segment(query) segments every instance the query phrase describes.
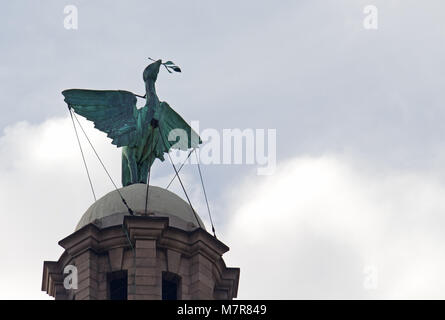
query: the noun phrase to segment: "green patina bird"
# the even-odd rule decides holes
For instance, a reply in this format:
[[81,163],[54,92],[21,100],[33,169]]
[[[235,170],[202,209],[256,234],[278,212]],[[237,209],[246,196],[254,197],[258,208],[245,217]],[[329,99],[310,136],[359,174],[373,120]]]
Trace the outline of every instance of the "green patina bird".
[[122,185],[125,186],[137,183],[147,183],[148,173],[156,157],[164,162],[164,153],[172,149],[186,150],[197,147],[202,141],[196,132],[165,102],[161,102],[156,93],[155,85],[161,64],[171,73],[170,70],[181,72],[180,68],[170,61],[163,63],[162,60],[157,60],[146,67],[143,73],[143,78],[146,88],[146,103],[144,107],[139,110],[136,106],[137,97],[141,97],[128,91],[114,90],[97,90],[75,89],[64,90],[62,93],[69,108],[93,122],[96,128],[106,133],[108,137],[112,139],[112,143],[118,147],[122,147]]

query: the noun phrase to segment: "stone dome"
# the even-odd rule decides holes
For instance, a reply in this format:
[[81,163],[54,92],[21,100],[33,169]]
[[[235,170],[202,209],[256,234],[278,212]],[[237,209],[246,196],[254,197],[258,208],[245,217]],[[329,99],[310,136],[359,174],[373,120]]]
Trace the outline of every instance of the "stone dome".
[[[199,216],[195,215],[190,205],[177,195],[166,189],[155,186],[150,186],[148,200],[148,215],[169,218],[169,225],[187,231],[191,231],[199,227],[205,228],[203,223]],[[129,214],[118,192],[115,190],[105,195],[95,202],[89,208],[83,215],[76,227],[76,231],[89,224],[93,223],[100,228],[104,228],[122,224],[124,216]],[[147,184],[134,184],[118,190],[136,215],[144,214],[145,210]]]

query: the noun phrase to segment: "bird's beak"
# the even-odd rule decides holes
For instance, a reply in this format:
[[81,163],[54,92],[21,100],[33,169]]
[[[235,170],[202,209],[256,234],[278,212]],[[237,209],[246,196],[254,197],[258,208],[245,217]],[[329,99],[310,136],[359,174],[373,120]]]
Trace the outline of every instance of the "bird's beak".
[[162,59],[155,60],[150,57],[148,57],[148,59],[156,63],[162,64]]

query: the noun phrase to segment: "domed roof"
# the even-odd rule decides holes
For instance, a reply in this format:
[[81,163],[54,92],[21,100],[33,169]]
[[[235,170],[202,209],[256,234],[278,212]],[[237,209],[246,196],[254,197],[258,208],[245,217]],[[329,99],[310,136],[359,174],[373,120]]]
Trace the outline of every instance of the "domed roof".
[[[148,200],[148,214],[160,217],[169,217],[169,225],[183,230],[190,231],[195,229],[200,226],[205,229],[203,222],[198,216],[194,214],[190,205],[177,195],[168,190],[154,186],[150,186]],[[98,227],[103,228],[122,224],[124,215],[129,215],[129,213],[116,189],[94,202],[84,214],[76,227],[76,231],[90,223],[95,223]],[[135,184],[118,189],[130,208],[132,209],[135,215],[144,214],[145,211],[147,184]],[[198,225],[197,217],[199,221]]]

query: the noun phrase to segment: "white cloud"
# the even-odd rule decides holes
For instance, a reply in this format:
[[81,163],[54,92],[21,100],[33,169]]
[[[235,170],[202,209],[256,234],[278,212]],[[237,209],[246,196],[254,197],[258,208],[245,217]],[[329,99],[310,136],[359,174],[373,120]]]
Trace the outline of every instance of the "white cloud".
[[[445,243],[443,235],[445,203],[442,199],[445,189],[442,183],[432,175],[413,172],[378,174],[367,167],[348,160],[343,156],[330,155],[321,157],[299,157],[281,165],[274,176],[256,178],[237,189],[229,212],[233,212],[223,240],[232,248],[227,259],[229,265],[241,266],[240,298],[443,298],[444,283],[441,271],[445,268]],[[377,267],[377,290],[364,290],[365,267]]]
[[[432,173],[412,172],[378,172],[367,164],[350,161],[344,156],[327,155],[322,157],[298,157],[279,166],[276,174],[270,177],[252,176],[243,184],[231,186],[233,193],[210,204],[220,212],[229,213],[224,218],[227,224],[218,234],[231,248],[226,258],[228,266],[241,266],[240,298],[439,298],[445,286],[440,274],[445,266],[445,247],[442,235],[445,206],[441,199],[445,191],[440,179]],[[42,260],[56,260],[63,250],[56,243],[72,232],[81,215],[91,203],[92,199],[70,120],[66,117],[50,119],[38,125],[21,122],[7,128],[0,140],[0,210],[4,225],[0,238],[2,265],[0,298],[47,298],[40,291]],[[120,173],[120,153],[106,138],[85,121],[81,121],[118,185]],[[98,198],[113,188],[84,140],[84,146]],[[206,221],[207,216],[199,183],[186,168],[182,175],[196,209]],[[376,266],[378,271],[378,288],[367,292],[363,286],[365,266]],[[172,175],[154,178],[153,183],[164,186]],[[179,184],[175,183],[172,190],[182,196]]]
[[[40,290],[42,273],[44,260],[57,260],[62,252],[62,248],[58,246],[57,242],[72,233],[81,216],[93,202],[93,197],[90,189],[70,118],[52,118],[40,124],[32,125],[27,122],[20,122],[6,128],[0,138],[0,210],[3,226],[0,236],[0,250],[2,254],[0,280],[0,299],[44,299],[49,297]],[[120,149],[112,145],[106,135],[93,128],[93,124],[79,117],[88,135],[116,184],[120,187],[121,161]],[[79,129],[80,136],[96,193],[98,198],[115,189]],[[197,212],[203,212],[203,221],[207,221],[200,188],[190,170],[184,167],[181,176]],[[155,163],[155,171],[151,179],[151,184],[165,187],[174,174],[167,160],[165,164]],[[170,190],[185,198],[178,182],[174,182]],[[168,169],[165,174],[162,168]]]
[[[57,260],[62,251],[57,242],[71,233],[80,217],[92,202],[92,198],[70,119],[68,117],[50,119],[39,125],[32,125],[26,122],[21,122],[6,128],[0,139],[0,210],[3,223],[3,230],[0,235],[0,250],[2,254],[2,262],[0,280],[1,285],[0,298],[10,298],[30,299],[47,297],[40,290],[43,260]],[[117,149],[107,145],[101,133],[90,130],[91,137],[99,151],[108,163],[110,171],[118,174],[119,157]],[[103,175],[103,171],[99,166],[84,142],[85,148],[96,189],[99,196],[110,190],[110,184]],[[115,178],[118,182],[119,176],[115,174]]]

